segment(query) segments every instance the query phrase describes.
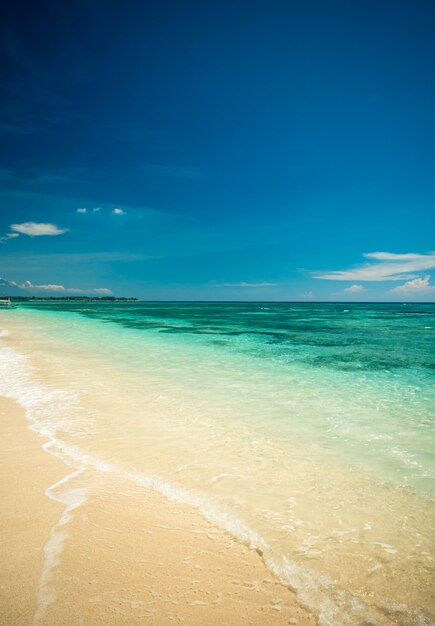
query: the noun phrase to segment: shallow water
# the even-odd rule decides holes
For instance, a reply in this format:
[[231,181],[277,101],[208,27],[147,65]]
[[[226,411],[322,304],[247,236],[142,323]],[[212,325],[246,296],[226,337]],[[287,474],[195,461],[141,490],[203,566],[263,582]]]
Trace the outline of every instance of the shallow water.
[[10,334],[1,338],[4,364],[9,358],[2,385],[25,405],[39,430],[49,433],[66,459],[122,473],[193,505],[235,535],[258,546],[267,564],[298,592],[299,600],[317,613],[321,624],[430,623],[432,566],[435,390],[435,305],[345,304],[202,303],[66,304],[28,304],[1,315],[0,323]]

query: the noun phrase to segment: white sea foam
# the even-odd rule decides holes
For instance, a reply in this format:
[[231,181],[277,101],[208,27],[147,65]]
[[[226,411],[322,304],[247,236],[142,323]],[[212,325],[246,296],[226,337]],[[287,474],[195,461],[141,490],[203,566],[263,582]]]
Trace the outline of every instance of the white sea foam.
[[66,458],[70,462],[74,462],[94,469],[100,472],[112,473],[125,478],[137,484],[160,493],[173,502],[190,505],[200,511],[209,521],[216,523],[251,547],[265,552],[271,549],[259,534],[252,530],[232,514],[213,505],[207,497],[166,481],[156,476],[126,470],[118,464],[95,457],[85,452],[79,447],[57,440],[54,445],[59,452],[59,456]]
[[55,483],[45,490],[47,497],[64,505],[65,507],[57,523],[52,527],[50,536],[44,546],[44,560],[38,583],[37,607],[33,619],[33,624],[36,626],[40,621],[48,605],[52,603],[56,597],[54,588],[52,584],[53,572],[56,567],[60,562],[60,556],[63,550],[64,543],[68,536],[68,531],[64,528],[72,517],[72,512],[83,504],[86,500],[86,488],[70,488],[66,486],[69,482],[84,472],[85,468],[81,467]]
[[[114,463],[88,454],[79,447],[60,440],[61,433],[76,433],[82,428],[92,429],[92,425],[76,417],[73,410],[78,408],[78,397],[72,393],[46,387],[38,382],[26,357],[10,347],[0,345],[0,395],[15,399],[25,409],[32,428],[49,438],[43,447],[47,452],[60,458],[74,469],[66,477],[46,490],[47,496],[63,504],[66,508],[53,528],[44,549],[44,563],[40,578],[38,604],[34,619],[35,624],[39,621],[45,609],[54,597],[51,581],[52,572],[58,563],[67,535],[65,526],[71,518],[72,512],[86,500],[86,487],[71,487],[67,484],[85,473],[86,468],[122,476],[139,485],[157,491],[173,502],[190,505],[198,510],[203,516],[258,552],[262,556],[267,567],[272,571],[287,585],[294,590],[301,605],[316,614],[319,626],[359,626],[363,624],[378,625],[386,622],[378,617],[378,612],[364,604],[338,586],[333,580],[287,558],[275,555],[265,540],[257,533],[232,514],[217,507],[207,497],[166,481],[157,476],[129,471]],[[391,611],[397,618],[396,624],[414,624],[418,626],[429,626],[429,621],[421,612],[409,610],[406,606],[394,607],[385,602],[380,608],[383,613]]]
[[[396,445],[397,446],[387,448],[387,452],[393,457],[398,459],[406,466],[413,469],[418,471],[418,475],[423,478],[435,478],[435,473],[417,461],[414,455],[400,447]],[[430,497],[429,495],[426,497]]]
[[[31,423],[30,428],[47,437],[48,441],[43,444],[43,449],[52,454],[56,441],[53,433],[59,430],[71,432],[71,424],[67,423],[65,416],[77,402],[77,396],[62,391],[49,389],[39,384],[32,374],[32,370],[27,358],[12,348],[0,345],[0,395],[16,400],[26,411],[26,415]],[[83,472],[84,468],[80,466],[45,490],[45,495],[51,499],[60,503],[65,507],[59,519],[51,530],[49,538],[44,546],[44,560],[38,583],[37,605],[33,620],[34,625],[39,622],[46,608],[53,600],[55,596],[51,581],[54,568],[58,565],[67,534],[65,526],[72,517],[72,511],[80,506],[86,500],[86,492],[84,488],[65,487],[69,482]],[[61,459],[68,465],[67,459]],[[7,331],[2,331],[3,338]]]
[[[318,625],[323,626],[358,626],[369,624],[375,626],[384,623],[376,618],[376,612],[355,598],[349,593],[339,588],[333,580],[324,575],[320,575],[312,569],[302,566],[287,558],[281,558],[274,554],[267,542],[258,534],[230,513],[222,510],[212,504],[208,498],[179,486],[167,482],[158,477],[128,471],[114,463],[97,458],[72,445],[57,440],[55,445],[61,455],[65,455],[70,462],[76,462],[102,472],[114,473],[128,479],[134,483],[158,492],[170,500],[179,504],[186,504],[196,509],[207,519],[225,530],[249,547],[256,549],[269,569],[276,574],[278,578],[295,592],[301,605],[318,616]],[[408,621],[407,624],[420,624],[429,626],[429,622]]]

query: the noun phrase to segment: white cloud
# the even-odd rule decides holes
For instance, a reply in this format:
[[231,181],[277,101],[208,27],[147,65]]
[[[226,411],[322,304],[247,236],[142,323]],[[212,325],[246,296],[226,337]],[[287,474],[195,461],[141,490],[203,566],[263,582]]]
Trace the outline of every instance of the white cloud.
[[14,232],[12,233],[8,233],[1,237],[0,238],[0,242],[3,242],[20,236],[19,233],[14,233]]
[[386,252],[373,252],[362,255],[367,258],[376,260],[376,263],[368,263],[353,269],[322,272],[316,272],[313,274],[314,278],[329,280],[364,281],[407,280],[418,277],[415,272],[423,270],[428,270],[435,267],[435,253],[419,254],[414,253],[402,254],[397,254]]
[[306,300],[310,300],[314,299],[314,293],[311,291],[307,291],[305,292],[304,292],[300,295],[301,299]]
[[14,283],[20,288],[25,289],[47,291],[65,293],[85,293],[85,290],[77,288],[70,288],[63,285],[57,284],[33,284],[29,281],[24,281],[22,285]]
[[30,290],[51,291],[49,292],[66,293],[89,294],[95,293],[101,295],[112,295],[112,291],[107,288],[82,289],[80,288],[66,287],[60,284],[34,284],[27,280],[20,284],[19,284],[14,281],[10,281],[13,285],[21,289]]
[[418,260],[426,256],[416,253],[410,253],[400,254],[385,252],[374,252],[372,253],[366,253],[362,255],[367,258],[371,258],[382,261],[409,261]]
[[355,293],[359,293],[365,290],[363,286],[361,285],[355,284],[351,286],[344,289],[345,292]]
[[13,283],[18,287],[24,289],[33,289],[62,292],[67,290],[63,285],[54,284],[38,285],[33,284],[28,280],[21,284]]
[[59,235],[65,233],[69,229],[63,229],[54,224],[47,223],[26,222],[21,224],[11,224],[10,228],[14,231],[19,233],[24,234],[31,236],[54,236]]
[[[84,208],[81,207],[76,209],[76,212],[83,214],[88,213],[96,213],[102,210],[101,209],[100,207],[95,207],[91,209]],[[116,210],[116,212],[120,211],[123,213],[125,212],[123,211],[119,210]]]
[[101,295],[112,295],[112,291],[110,289],[106,288],[95,288],[93,291]]
[[124,215],[127,213],[122,209],[118,208],[114,208],[112,212],[113,214],[120,215]]
[[390,290],[391,292],[405,295],[409,295],[428,294],[435,293],[435,286],[429,285],[430,277],[426,275],[424,278],[420,277],[409,281],[400,286],[394,288]]

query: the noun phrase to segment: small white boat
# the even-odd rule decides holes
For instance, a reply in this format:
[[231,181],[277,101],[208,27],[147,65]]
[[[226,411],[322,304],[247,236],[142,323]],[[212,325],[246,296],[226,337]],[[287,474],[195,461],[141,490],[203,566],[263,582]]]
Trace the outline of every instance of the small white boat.
[[15,305],[11,302],[10,298],[3,298],[5,299],[0,299],[0,308],[6,308],[10,309],[11,308],[15,308]]

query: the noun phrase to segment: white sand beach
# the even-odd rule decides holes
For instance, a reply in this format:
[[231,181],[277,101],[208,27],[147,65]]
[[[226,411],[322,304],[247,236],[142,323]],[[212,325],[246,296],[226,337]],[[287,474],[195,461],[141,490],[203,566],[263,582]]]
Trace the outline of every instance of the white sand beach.
[[[42,449],[43,438],[29,429],[22,409],[11,400],[0,398],[2,451],[1,462],[1,508],[0,621],[3,626],[38,624],[44,626],[91,624],[117,625],[126,624],[253,625],[315,624],[315,620],[296,603],[294,594],[276,580],[266,568],[257,552],[237,542],[229,535],[214,527],[189,507],[173,503],[157,493],[134,486],[106,473],[97,479],[105,483],[105,490],[87,491],[82,504],[72,511],[63,526],[59,526],[66,507],[44,494],[45,490],[69,474],[72,470]],[[73,487],[78,488],[79,476]]]

